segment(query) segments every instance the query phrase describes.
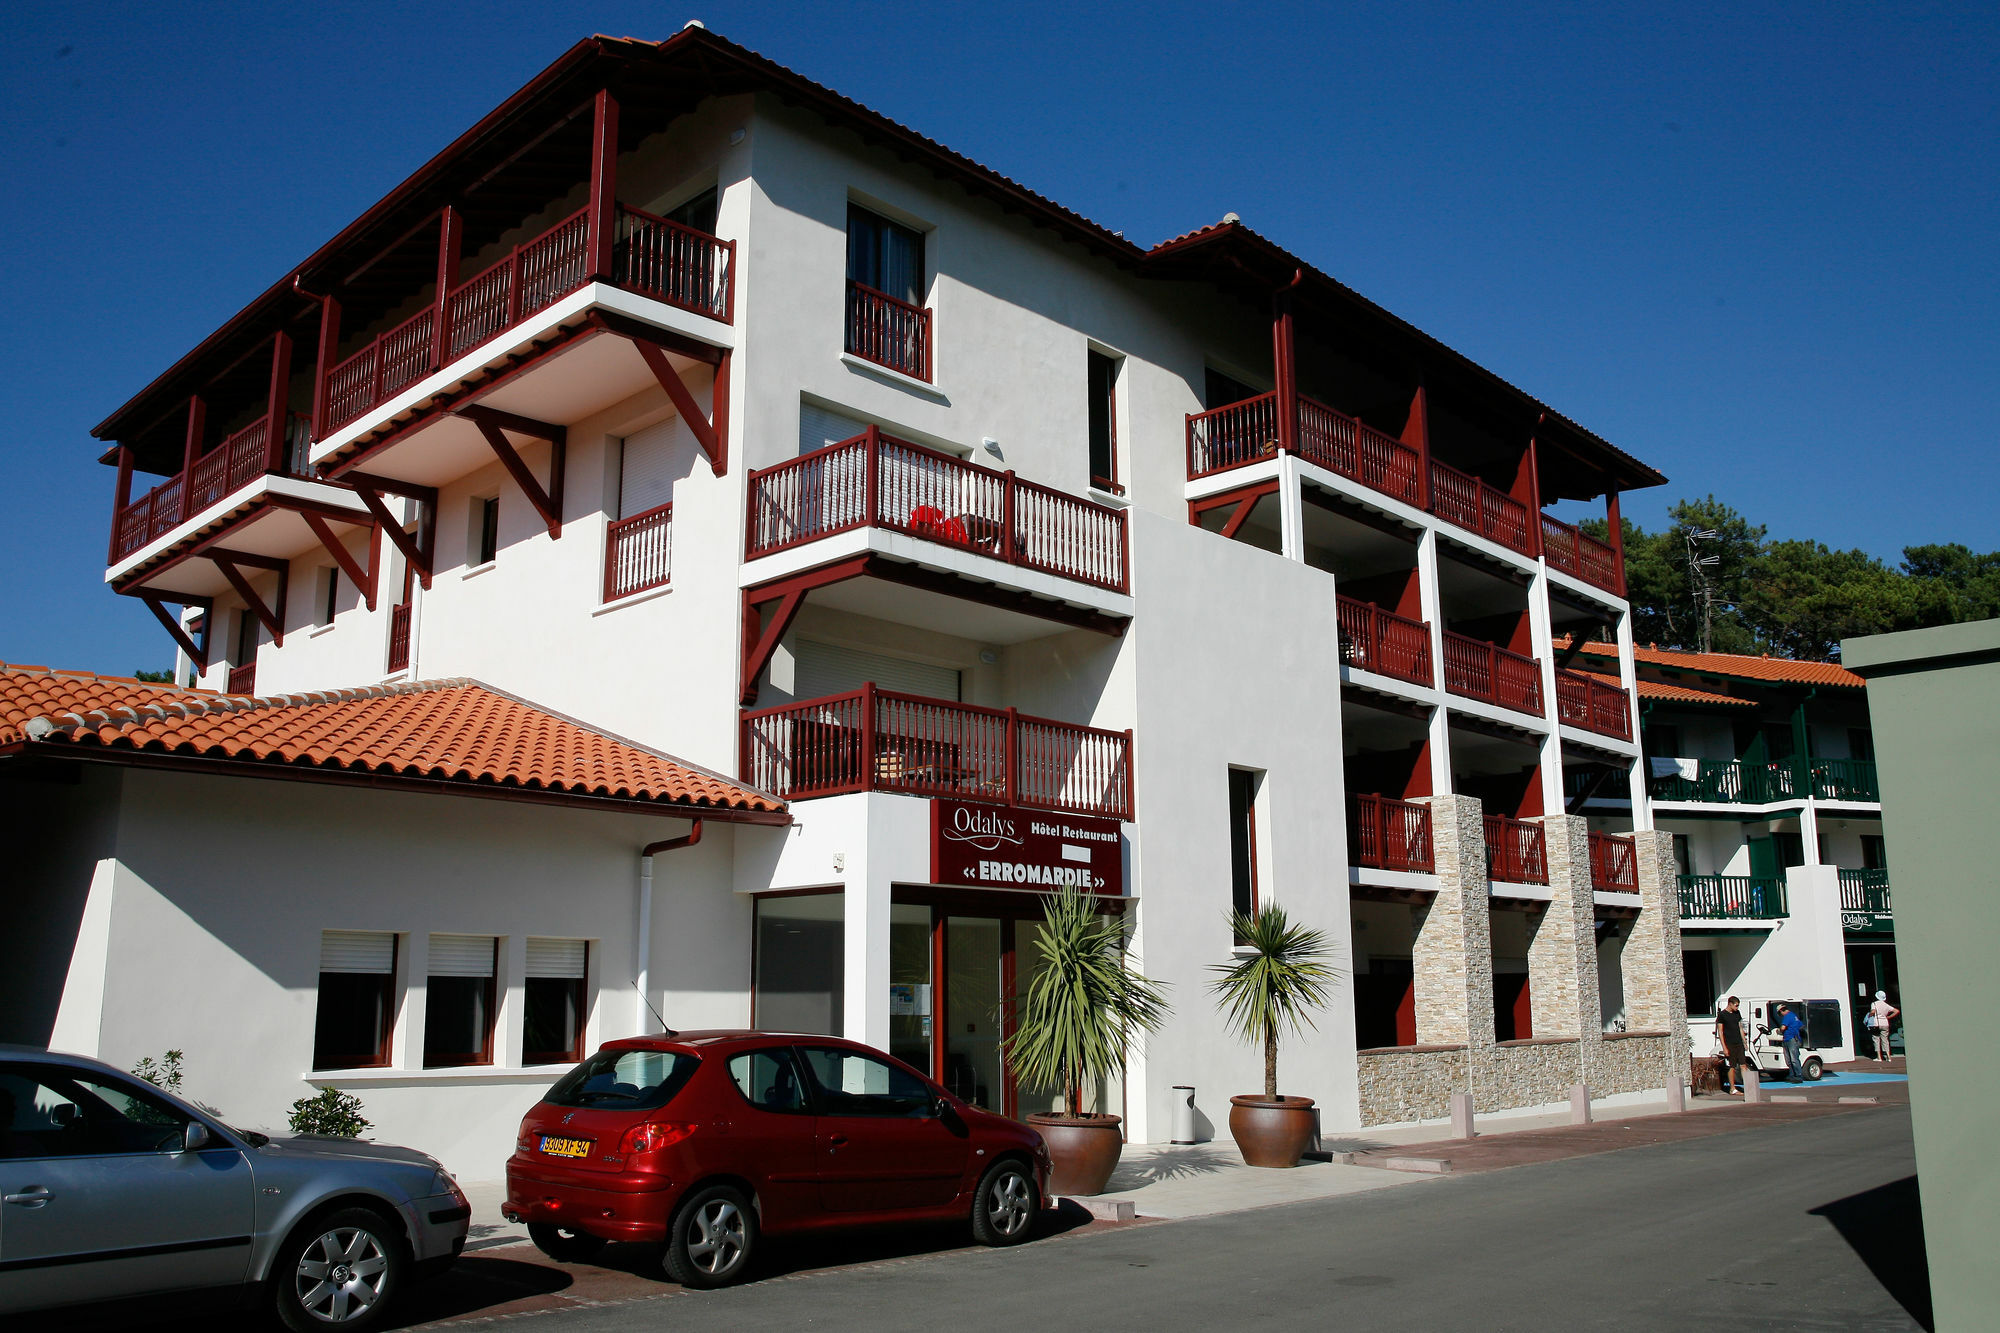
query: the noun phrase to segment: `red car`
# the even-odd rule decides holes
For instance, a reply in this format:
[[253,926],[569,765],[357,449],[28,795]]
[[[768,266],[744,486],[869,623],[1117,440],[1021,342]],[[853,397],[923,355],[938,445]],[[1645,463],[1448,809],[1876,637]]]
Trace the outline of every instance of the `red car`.
[[1038,1133],[1026,1126],[972,1107],[902,1063],[869,1047],[836,1038],[740,1031],[671,1033],[611,1042],[564,1076],[524,1118],[508,1171],[507,1219],[526,1222],[534,1244],[557,1261],[585,1260],[610,1240],[664,1243],[664,1266],[671,1279],[693,1288],[722,1286],[746,1275],[762,1235],[903,1221],[969,1219],[975,1240],[997,1247],[1027,1240],[1044,1199],[1050,1159]]

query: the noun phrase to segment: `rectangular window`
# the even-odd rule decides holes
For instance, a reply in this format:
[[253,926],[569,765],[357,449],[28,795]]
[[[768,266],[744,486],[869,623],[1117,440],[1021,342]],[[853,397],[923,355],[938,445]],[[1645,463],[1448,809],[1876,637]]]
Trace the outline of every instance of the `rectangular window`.
[[397,938],[392,932],[322,931],[313,1062],[313,1069],[380,1067],[389,1064],[394,1010],[394,980]]
[[1689,1016],[1711,1016],[1716,1010],[1716,997],[1715,953],[1711,950],[1689,950],[1682,953],[1683,962],[1686,1010]]
[[763,1030],[839,1035],[843,1028],[845,938],[843,893],[763,897],[756,900],[752,1025]]
[[1693,875],[1690,837],[1685,834],[1675,833],[1671,835],[1674,858],[1678,873],[1682,875]]
[[924,293],[924,245],[922,233],[850,204],[848,222],[848,279],[911,305],[921,305]]
[[331,625],[335,619],[340,577],[339,567],[324,567],[319,572],[316,601],[317,613],[317,624],[321,626]]
[[1859,836],[1863,868],[1873,870],[1886,869],[1886,852],[1885,841],[1883,835],[1863,834]]
[[526,943],[526,966],[523,1065],[572,1063],[581,1059],[587,1008],[586,984],[588,945],[584,940],[529,938]]
[[425,1068],[492,1064],[497,948],[497,937],[433,933],[429,940],[424,1055]]
[[1847,731],[1849,757],[1858,760],[1873,760],[1875,756],[1872,740],[1872,731],[1867,728],[1849,727]]
[[664,214],[667,219],[701,232],[713,235],[717,226],[718,194],[716,187],[711,187]]
[[1204,382],[1204,406],[1210,410],[1257,396],[1258,391],[1224,373],[1207,367]]
[[495,496],[472,500],[470,531],[472,539],[469,552],[470,563],[476,568],[492,562],[496,559],[499,521],[499,498]]
[[1255,804],[1260,774],[1251,770],[1231,768],[1228,775],[1233,910],[1240,913],[1254,913],[1258,906],[1258,878]]
[[1115,390],[1118,371],[1118,360],[1093,350],[1087,352],[1087,368],[1089,408],[1090,481],[1093,486],[1116,493],[1123,493],[1117,483],[1116,460],[1116,423]]
[[255,613],[247,607],[237,612],[235,624],[236,630],[231,660],[233,666],[244,666],[254,663],[259,643],[259,625]]

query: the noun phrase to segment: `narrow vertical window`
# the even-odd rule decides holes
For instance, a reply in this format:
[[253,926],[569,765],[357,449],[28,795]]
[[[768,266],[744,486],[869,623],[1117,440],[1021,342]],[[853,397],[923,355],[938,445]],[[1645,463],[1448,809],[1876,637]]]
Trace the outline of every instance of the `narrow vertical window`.
[[247,607],[237,612],[236,620],[236,634],[231,658],[232,664],[238,667],[245,667],[254,664],[259,642],[259,626],[255,613]]
[[1097,488],[1116,493],[1123,492],[1117,481],[1116,462],[1117,435],[1115,397],[1118,360],[1093,350],[1087,352],[1089,410],[1090,483]]
[[495,937],[464,935],[436,934],[430,936],[424,1045],[425,1068],[492,1064],[495,986],[498,941]]
[[328,567],[320,570],[317,624],[324,626],[330,625],[334,622],[339,589],[340,573],[338,567]]
[[526,945],[526,966],[523,1065],[570,1063],[581,1060],[587,1005],[585,992],[589,944],[583,940],[529,938]]
[[1237,912],[1254,913],[1258,906],[1258,880],[1256,822],[1255,806],[1259,776],[1255,771],[1231,768],[1228,781],[1232,883],[1232,907]]
[[499,521],[499,498],[495,496],[476,499],[473,503],[473,533],[474,537],[473,564],[478,567],[492,562],[496,559]]
[[854,205],[849,205],[848,279],[913,306],[922,302],[924,281],[924,247],[922,234]]
[[920,233],[857,207],[849,206],[847,315],[844,347],[848,353],[918,379],[932,379],[931,312],[922,305],[925,288],[924,241]]
[[390,1044],[393,1022],[396,937],[392,932],[322,931],[313,1058],[313,1069],[335,1069],[386,1066],[390,1061]]

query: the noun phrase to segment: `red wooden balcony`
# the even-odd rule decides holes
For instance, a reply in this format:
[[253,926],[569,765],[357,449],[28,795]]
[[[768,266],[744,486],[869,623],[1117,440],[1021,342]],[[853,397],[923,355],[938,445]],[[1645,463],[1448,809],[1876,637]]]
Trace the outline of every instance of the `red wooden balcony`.
[[[420,311],[329,370],[324,388],[325,417],[319,431],[328,436],[425,377],[586,285],[593,278],[590,210],[586,208],[564,219],[470,279],[445,292],[444,300]],[[612,282],[625,289],[724,322],[732,321],[735,244],[622,204],[616,211]]]
[[606,603],[669,583],[672,528],[672,506],[671,502],[639,514],[611,522],[607,529],[603,597]]
[[[1312,399],[1301,397],[1298,404],[1297,449],[1303,458],[1405,503],[1421,507],[1420,458],[1417,451],[1388,435]],[[1277,395],[1271,392],[1187,417],[1188,476],[1192,480],[1276,455],[1282,438]]]
[[866,433],[749,475],[747,559],[753,559],[858,528],[882,528],[1119,593],[1128,591],[1125,513],[885,435],[871,427]]
[[[261,417],[195,461],[192,467],[168,479],[115,513],[110,555],[115,564],[270,471],[268,461],[269,421]],[[312,474],[306,456],[309,445],[309,424],[303,416],[291,416],[279,474],[306,478]]]
[[1535,553],[1529,506],[1488,483],[1433,459],[1430,465],[1433,513],[1461,528],[1480,535],[1517,552],[1531,556]]
[[1544,831],[1542,826],[1506,816],[1486,815],[1483,819],[1489,879],[1514,883],[1547,884],[1548,878]]
[[410,663],[412,608],[410,602],[396,604],[391,610],[387,670],[391,673],[407,670]]
[[1434,685],[1429,625],[1345,596],[1336,596],[1341,659],[1344,664],[1426,686]]
[[253,695],[255,691],[256,665],[254,661],[232,667],[227,674],[225,693],[232,695]]
[[932,311],[901,300],[852,279],[848,285],[845,348],[850,354],[928,383],[932,378]]
[[1590,831],[1588,837],[1592,888],[1604,891],[1637,892],[1636,857],[1634,841],[1631,837]]
[[1540,514],[1542,553],[1549,565],[1595,586],[1622,596],[1624,592],[1622,573],[1616,552],[1611,545],[1549,515]]
[[1538,716],[1544,713],[1538,660],[1468,637],[1447,631],[1443,635],[1445,688],[1451,693]]
[[747,713],[742,718],[740,775],[749,785],[789,800],[865,791],[961,798],[1121,819],[1131,819],[1131,733],[1081,726],[995,709],[883,691],[870,685],[856,691]]
[[1630,701],[1624,689],[1591,674],[1559,669],[1556,673],[1557,714],[1561,723],[1624,740],[1632,739]]
[[1354,864],[1386,870],[1431,873],[1434,869],[1430,811],[1427,806],[1384,796],[1363,793],[1353,796],[1349,830],[1350,851]]

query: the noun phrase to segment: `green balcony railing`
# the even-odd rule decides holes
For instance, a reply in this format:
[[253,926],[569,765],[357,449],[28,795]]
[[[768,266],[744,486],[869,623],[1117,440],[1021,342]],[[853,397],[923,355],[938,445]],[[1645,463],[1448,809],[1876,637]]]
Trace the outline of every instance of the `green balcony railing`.
[[1856,869],[1843,867],[1838,870],[1842,910],[1847,912],[1892,913],[1887,869]]
[[1871,760],[1847,759],[1816,759],[1811,762],[1814,792],[1819,799],[1870,802],[1878,802],[1880,798],[1875,762]]
[[1752,763],[1740,760],[1703,760],[1696,761],[1696,773],[1691,778],[1681,774],[1659,774],[1650,779],[1649,788],[1654,800],[1726,804],[1765,804],[1793,799],[1796,789],[1795,772],[1791,763]]
[[1775,877],[1718,875],[1681,875],[1679,879],[1680,910],[1683,918],[1760,920],[1784,918],[1789,916],[1783,880]]

